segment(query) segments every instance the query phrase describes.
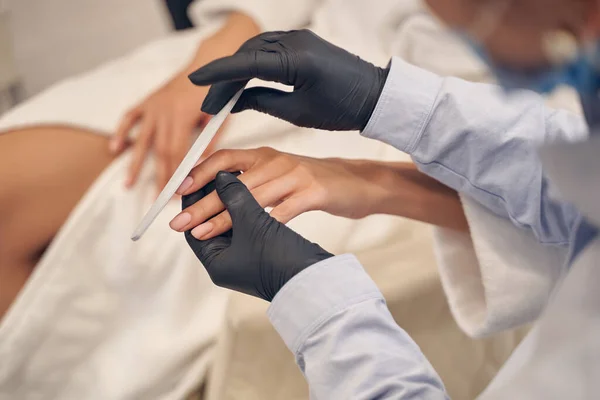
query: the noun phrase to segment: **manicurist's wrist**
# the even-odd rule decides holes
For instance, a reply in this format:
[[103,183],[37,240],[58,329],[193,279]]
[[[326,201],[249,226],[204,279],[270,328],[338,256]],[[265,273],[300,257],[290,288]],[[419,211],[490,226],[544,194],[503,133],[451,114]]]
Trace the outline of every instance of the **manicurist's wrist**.
[[283,286],[274,298],[268,310],[268,317],[288,347],[293,353],[297,352],[307,338],[319,324],[325,323],[339,311],[369,299],[383,301],[383,297],[375,284],[366,273],[357,258],[350,254],[345,254],[326,259],[302,271]]
[[361,131],[361,135],[373,139],[380,140],[391,145],[401,151],[412,154],[419,145],[421,137],[438,94],[443,82],[442,78],[430,72],[410,64],[395,56],[391,62],[389,72],[375,108],[365,128]]

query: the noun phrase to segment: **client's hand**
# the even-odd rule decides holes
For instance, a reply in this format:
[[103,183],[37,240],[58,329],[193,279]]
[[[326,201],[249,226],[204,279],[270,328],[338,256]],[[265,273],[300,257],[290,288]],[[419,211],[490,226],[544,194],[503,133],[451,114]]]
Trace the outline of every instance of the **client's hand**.
[[[316,159],[279,152],[269,147],[249,150],[226,150],[218,151],[193,170],[177,192],[181,194],[192,193],[205,185],[212,180],[218,171],[244,171],[240,178],[251,190],[259,204],[264,207],[274,206],[270,216],[285,224],[298,215],[311,210],[322,210],[335,215],[351,218],[361,218],[376,212],[387,212],[380,207],[383,203],[402,202],[402,196],[394,198],[395,193],[390,188],[394,183],[390,178],[390,169],[388,164],[371,161],[336,159]],[[194,204],[188,207],[171,222],[171,227],[178,231],[186,231],[192,229],[192,235],[199,239],[208,239],[231,229],[231,218],[216,193],[212,193]]]
[[[189,207],[212,191],[225,205],[233,220],[233,229],[209,240],[200,241],[194,238],[189,231],[185,234],[187,242],[206,269],[213,282],[217,285],[271,301],[280,289],[295,275],[309,266],[333,256],[316,244],[310,242],[273,218],[258,204],[244,184],[229,172],[219,172],[215,180],[200,190],[183,198],[183,207]],[[216,185],[216,194],[213,190]]]
[[[240,13],[232,12],[223,27],[212,36],[203,41],[191,62],[178,74],[134,108],[125,114],[111,143],[113,154],[124,150],[129,133],[135,125],[139,125],[140,131],[133,149],[134,155],[129,170],[126,186],[130,187],[136,182],[147,155],[152,149],[157,161],[157,185],[159,190],[163,188],[189,149],[195,128],[204,126],[211,117],[201,111],[201,106],[208,92],[207,87],[196,87],[188,81],[187,75],[201,66],[221,57],[234,53],[242,43],[259,32],[258,25],[248,16]],[[218,139],[218,134],[204,154],[211,154]]]
[[196,127],[204,125],[210,117],[199,109],[207,93],[207,88],[199,88],[191,85],[184,74],[180,74],[152,94],[140,104],[125,114],[116,133],[111,142],[111,149],[115,154],[122,150],[124,146],[130,131],[135,125],[139,124],[140,128],[138,136],[133,146],[133,159],[130,165],[126,186],[130,187],[136,182],[144,162],[151,149],[156,159],[156,173],[158,190],[162,189],[189,149],[192,136]]

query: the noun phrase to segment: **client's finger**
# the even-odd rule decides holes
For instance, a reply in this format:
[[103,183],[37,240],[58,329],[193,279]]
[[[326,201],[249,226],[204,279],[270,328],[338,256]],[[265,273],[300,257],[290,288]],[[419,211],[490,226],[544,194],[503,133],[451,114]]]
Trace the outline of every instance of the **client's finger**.
[[169,224],[172,229],[180,232],[189,230],[201,224],[213,216],[223,211],[225,207],[215,191],[213,191],[200,200],[185,209],[175,217],[172,220]]
[[301,214],[315,209],[310,199],[310,196],[308,192],[301,192],[287,199],[273,209],[270,214],[273,218],[282,223],[286,224],[294,218]]
[[222,150],[216,152],[194,168],[176,193],[181,195],[185,195],[198,190],[213,180],[219,171],[244,171],[248,170],[255,164],[258,159],[258,154],[251,150]]
[[155,127],[153,121],[146,117],[143,122],[139,135],[134,146],[132,161],[130,165],[126,186],[130,188],[134,185],[137,180],[151,144],[152,139]]
[[109,143],[109,146],[111,153],[115,154],[121,151],[124,147],[124,145],[128,137],[129,133],[142,116],[143,112],[141,107],[136,107],[125,114],[121,120],[118,128],[115,134]]
[[[225,208],[216,192],[212,192],[185,209],[170,222],[170,226],[173,230],[180,231],[185,231],[194,228],[224,210]],[[246,185],[250,189],[251,189],[263,183],[263,179],[268,179],[268,174],[266,174],[265,167],[259,168],[238,176],[240,181]],[[205,184],[200,187],[203,188]]]

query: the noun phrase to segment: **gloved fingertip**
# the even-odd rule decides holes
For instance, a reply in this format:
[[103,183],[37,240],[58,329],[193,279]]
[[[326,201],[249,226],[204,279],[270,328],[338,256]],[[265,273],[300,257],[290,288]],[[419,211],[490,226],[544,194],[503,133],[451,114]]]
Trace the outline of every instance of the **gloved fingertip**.
[[[246,186],[234,175],[225,171],[219,171],[215,179],[216,189],[219,197],[230,212],[235,211],[231,209],[235,204],[240,205],[238,201],[252,196]],[[240,202],[244,204],[244,201]]]
[[236,103],[233,108],[231,112],[233,113],[237,113],[250,109],[252,109],[250,101],[242,95],[240,98]]
[[188,79],[195,85],[200,86],[204,86],[209,84],[205,82],[203,70],[202,68],[201,68],[197,70],[188,75]]
[[225,171],[219,171],[216,176],[216,185],[217,189],[224,189],[227,184],[232,183],[237,181],[237,182],[241,183],[232,173]]
[[228,172],[220,171],[217,175],[215,180],[216,184],[216,189],[219,197],[226,207],[232,219],[234,227],[239,223],[243,223],[244,218],[248,222],[247,218],[254,218],[260,214],[265,213],[264,208],[260,206],[247,187],[234,175]]
[[234,106],[232,109],[231,113],[238,113],[244,110],[243,105],[238,101]]
[[202,111],[209,114],[217,114],[225,105],[248,81],[237,81],[235,82],[220,82],[212,85],[202,105]]
[[[209,194],[215,190],[216,186],[216,179],[207,184],[203,187],[196,191],[182,196],[182,210],[186,209],[202,199]],[[236,176],[240,175],[240,172],[235,172],[231,175]]]
[[217,114],[221,107],[217,107],[219,106],[208,96],[207,96],[204,101],[201,107],[201,111],[207,114],[213,115]]

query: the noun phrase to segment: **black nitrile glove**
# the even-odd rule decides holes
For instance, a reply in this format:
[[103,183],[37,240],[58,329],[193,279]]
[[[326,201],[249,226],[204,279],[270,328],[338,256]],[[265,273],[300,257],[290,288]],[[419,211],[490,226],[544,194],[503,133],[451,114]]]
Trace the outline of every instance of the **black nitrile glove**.
[[233,228],[229,231],[212,239],[200,241],[193,237],[189,230],[185,234],[186,240],[216,285],[258,297],[270,301],[289,280],[307,267],[333,256],[316,244],[310,242],[273,218],[258,204],[244,184],[229,172],[219,172],[215,180],[195,193],[183,197],[183,209],[190,206],[211,192],[216,187],[217,193],[231,215]]
[[189,76],[195,85],[212,85],[201,110],[210,114],[216,114],[237,91],[253,77],[294,86],[294,91],[290,93],[270,88],[258,87],[246,89],[233,111],[237,112],[247,109],[253,109],[288,121],[298,126],[331,130],[363,130],[375,107],[384,86],[389,70],[377,67],[342,49],[324,40],[309,30],[285,32],[267,32],[248,40],[234,55],[216,60],[202,67]]

